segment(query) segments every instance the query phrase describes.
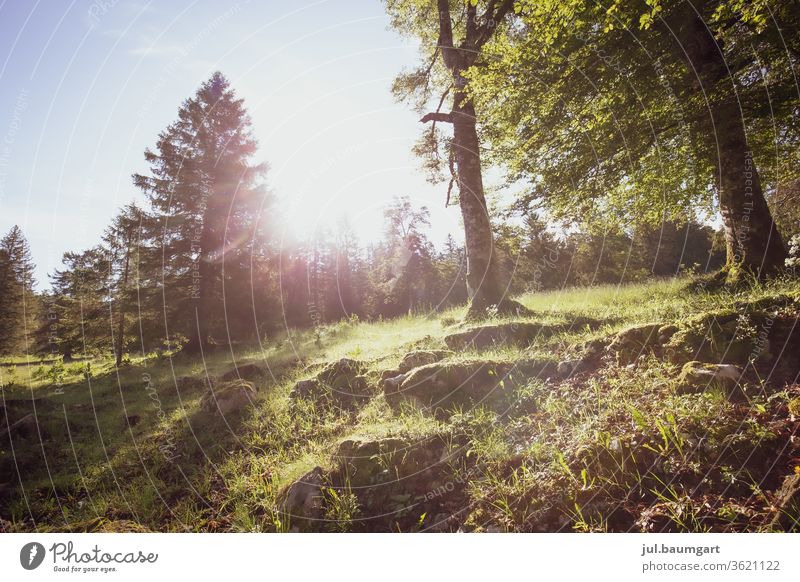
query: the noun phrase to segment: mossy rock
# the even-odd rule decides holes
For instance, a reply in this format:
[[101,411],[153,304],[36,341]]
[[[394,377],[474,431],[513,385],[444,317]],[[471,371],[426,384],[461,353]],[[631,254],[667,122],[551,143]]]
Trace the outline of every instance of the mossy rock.
[[760,358],[764,351],[757,346],[757,333],[754,320],[733,310],[719,310],[696,316],[681,324],[666,346],[670,361],[681,363],[694,360],[712,361],[727,364],[745,365],[751,360]]
[[607,348],[608,352],[614,356],[621,365],[633,363],[641,356],[653,353],[661,344],[659,343],[660,331],[664,326],[660,323],[648,323],[627,328],[618,332]]
[[[447,350],[416,350],[406,353],[398,367],[398,373],[406,373],[417,367],[438,362],[448,357],[452,356],[454,352]],[[389,378],[393,374],[387,374]]]
[[320,529],[324,517],[323,492],[327,477],[323,469],[317,466],[293,482],[278,495],[278,505],[285,521],[291,529],[303,531],[312,531]]
[[290,397],[293,401],[304,399],[313,401],[317,407],[324,408],[333,406],[344,409],[350,409],[366,403],[372,395],[369,380],[364,374],[367,370],[366,365],[360,361],[344,358],[325,366],[314,378],[298,381],[291,392]]
[[366,371],[366,365],[360,361],[348,358],[343,358],[325,366],[316,376],[317,380],[326,384],[334,388],[338,388],[349,383],[351,379],[361,375]]
[[464,475],[453,475],[453,467],[457,466],[469,471],[464,440],[446,433],[436,433],[422,436],[402,435],[372,439],[356,438],[342,441],[333,457],[335,467],[329,475],[332,488],[351,492],[358,498],[361,516],[359,531],[406,531],[419,526],[420,515],[456,514],[464,507],[467,481]]
[[209,389],[201,398],[200,405],[203,411],[216,413],[223,416],[232,413],[239,412],[249,405],[255,400],[257,393],[256,387],[250,382],[243,380],[235,380],[222,383],[216,386],[212,385]]
[[[411,400],[427,408],[438,409],[447,409],[455,405],[467,404],[471,405],[498,400],[509,395],[513,387],[524,382],[526,373],[517,368],[513,362],[477,361],[452,363],[435,363],[417,368],[408,373],[401,383],[393,389],[386,382],[384,385],[385,393],[390,404],[395,404],[404,399]],[[534,371],[532,367],[527,373]]]

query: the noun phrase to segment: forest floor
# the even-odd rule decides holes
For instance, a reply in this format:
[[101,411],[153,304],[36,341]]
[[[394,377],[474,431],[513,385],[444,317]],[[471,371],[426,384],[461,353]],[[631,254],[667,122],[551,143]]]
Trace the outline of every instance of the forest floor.
[[734,292],[705,289],[702,282],[677,279],[623,287],[601,287],[532,294],[519,298],[532,314],[467,325],[457,323],[464,310],[371,323],[353,321],[297,332],[249,350],[218,351],[201,360],[184,355],[134,358],[118,371],[109,360],[0,368],[0,531],[749,531],[798,529],[800,517],[800,384],[800,282],[779,281]]

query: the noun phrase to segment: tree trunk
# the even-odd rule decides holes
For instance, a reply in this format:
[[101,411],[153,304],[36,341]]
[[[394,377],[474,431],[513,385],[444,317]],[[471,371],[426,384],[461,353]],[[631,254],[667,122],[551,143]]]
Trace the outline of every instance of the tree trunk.
[[459,91],[454,98],[456,103],[452,116],[454,132],[453,143],[459,192],[459,202],[464,224],[467,261],[467,287],[470,303],[468,315],[474,318],[492,306],[500,307],[503,300],[502,288],[499,283],[494,252],[493,236],[483,187],[479,140],[476,127],[476,119],[474,105]]
[[125,258],[123,278],[119,301],[119,316],[116,352],[116,368],[121,365],[123,356],[124,342],[125,312],[124,307],[124,295],[127,289],[129,269],[130,249],[130,241],[128,239]]
[[714,140],[710,144],[717,155],[713,162],[716,169],[716,180],[721,214],[725,232],[727,253],[726,269],[728,281],[734,282],[742,272],[747,272],[760,278],[775,273],[783,267],[787,254],[783,241],[775,225],[761,188],[760,178],[747,141],[745,125],[732,78],[722,51],[722,41],[714,37],[702,17],[691,4],[686,4],[674,14],[680,49],[680,56],[686,61],[688,86],[695,96],[708,94],[707,103],[711,111],[709,127],[705,129],[702,138]]
[[761,278],[775,273],[783,267],[787,254],[782,238],[776,227],[761,188],[759,173],[754,163],[751,150],[748,146],[740,111],[735,102],[719,108],[715,113],[719,151],[718,179],[720,208],[725,231],[727,254],[726,266],[729,281],[735,281],[743,271]]
[[214,317],[212,302],[215,296],[217,275],[220,269],[217,263],[217,254],[222,252],[223,243],[222,238],[223,229],[219,223],[224,219],[223,206],[220,195],[215,187],[210,194],[206,209],[203,215],[203,223],[200,241],[200,251],[197,258],[197,266],[199,291],[191,298],[194,309],[189,341],[185,348],[187,352],[194,354],[199,353],[207,348],[209,344],[210,332],[213,326]]

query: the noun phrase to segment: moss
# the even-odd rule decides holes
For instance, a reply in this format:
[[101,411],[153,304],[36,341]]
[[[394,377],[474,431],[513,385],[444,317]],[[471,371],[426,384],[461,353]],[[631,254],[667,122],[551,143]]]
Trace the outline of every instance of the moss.
[[800,418],[800,397],[795,397],[788,402],[788,411],[793,415]]

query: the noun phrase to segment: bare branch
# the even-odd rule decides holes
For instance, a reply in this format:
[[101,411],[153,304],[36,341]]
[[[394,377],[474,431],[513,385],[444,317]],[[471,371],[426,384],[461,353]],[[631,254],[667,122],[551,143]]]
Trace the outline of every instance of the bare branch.
[[439,122],[452,123],[453,121],[451,113],[436,112],[432,112],[427,114],[420,119],[420,122],[425,123],[432,122]]

